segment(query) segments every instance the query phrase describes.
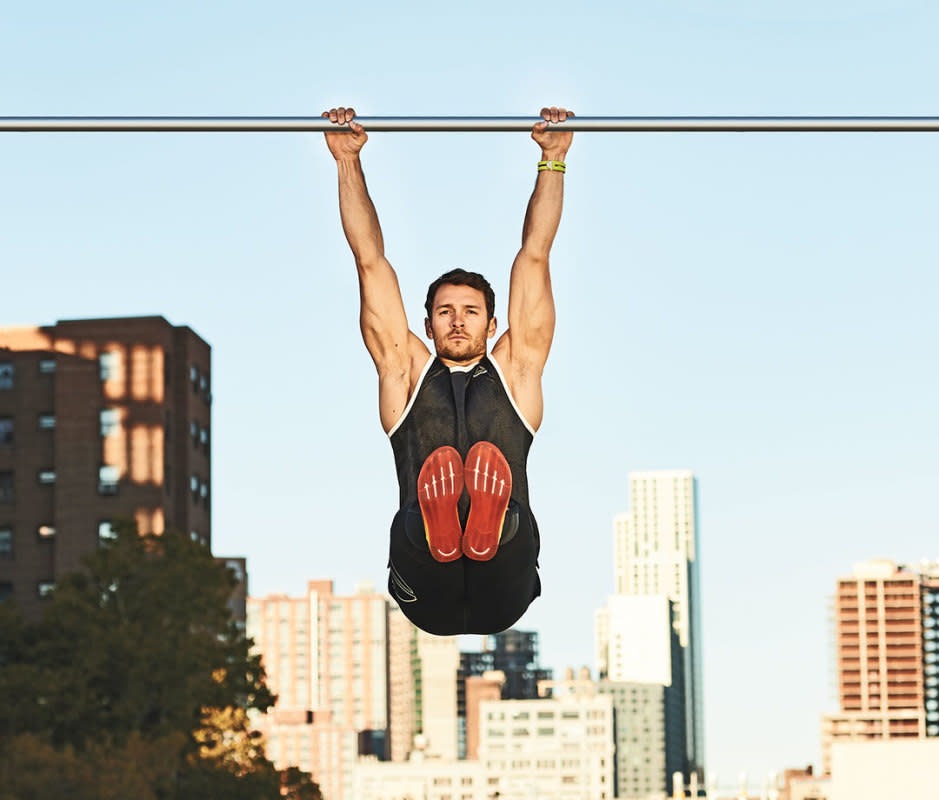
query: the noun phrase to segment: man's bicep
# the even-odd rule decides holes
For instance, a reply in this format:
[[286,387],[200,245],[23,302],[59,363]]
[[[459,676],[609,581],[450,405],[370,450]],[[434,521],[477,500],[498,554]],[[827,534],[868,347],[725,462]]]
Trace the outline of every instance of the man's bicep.
[[547,258],[533,256],[523,249],[516,257],[512,267],[508,303],[508,323],[511,334],[511,346],[516,355],[525,355],[527,360],[545,362],[553,337],[555,322],[555,308]]
[[380,371],[386,366],[403,365],[408,359],[409,332],[406,315],[396,275],[388,261],[382,258],[374,265],[358,265],[360,297],[360,328],[365,345]]

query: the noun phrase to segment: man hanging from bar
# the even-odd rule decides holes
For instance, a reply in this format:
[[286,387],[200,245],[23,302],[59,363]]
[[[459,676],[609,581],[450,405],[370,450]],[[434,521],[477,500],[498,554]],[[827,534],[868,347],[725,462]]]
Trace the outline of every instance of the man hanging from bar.
[[548,257],[561,217],[566,154],[573,132],[549,126],[574,115],[563,108],[544,108],[531,136],[542,149],[535,184],[524,221],[521,247],[511,268],[507,328],[487,354],[488,341],[497,333],[493,291],[483,275],[455,268],[431,283],[426,298],[425,336],[433,342],[436,355],[409,329],[396,275],[387,259],[377,214],[367,190],[359,153],[369,137],[354,119],[354,110],[340,107],[322,115],[345,129],[325,133],[327,146],[338,164],[340,218],[358,270],[360,294],[360,330],[379,375],[379,418],[392,444],[400,490],[400,507],[391,525],[389,591],[409,619],[422,630],[439,635],[498,633],[514,624],[540,592],[537,559],[541,540],[530,508],[526,468],[528,450],[543,417],[542,373],[552,342],[555,318]]

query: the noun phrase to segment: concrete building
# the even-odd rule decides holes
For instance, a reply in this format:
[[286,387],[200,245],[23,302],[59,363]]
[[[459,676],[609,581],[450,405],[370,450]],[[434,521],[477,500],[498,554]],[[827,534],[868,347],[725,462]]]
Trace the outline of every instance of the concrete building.
[[613,707],[613,725],[614,761],[613,778],[614,796],[618,798],[664,798],[671,792],[674,773],[683,774],[685,765],[684,716],[685,711],[681,681],[675,680],[670,687],[660,682],[644,683],[591,680],[588,668],[583,667],[575,679],[573,670],[568,668],[562,681],[542,681],[539,687],[541,692],[560,700],[566,697],[609,697]]
[[939,738],[901,739],[834,742],[832,750],[832,772],[826,800],[928,800],[939,796]]
[[41,327],[0,328],[0,599],[12,596],[27,620],[38,617],[42,595],[53,587],[59,575],[80,569],[82,557],[111,535],[112,522],[120,517],[135,520],[141,533],[160,533],[170,525],[211,546],[211,354],[209,345],[187,326],[174,326],[162,317],[135,318],[68,320]]
[[[654,470],[628,473],[629,511],[616,515],[614,522],[614,563],[615,595],[632,597],[663,596],[672,602],[672,624],[682,650],[687,756],[688,770],[703,778],[705,752],[704,741],[703,684],[701,652],[700,558],[696,480],[690,470]],[[626,620],[614,604],[598,611],[596,618],[596,661],[600,676],[613,678],[612,669],[620,669],[620,659],[630,659],[630,652],[640,651],[646,657],[663,663],[672,644],[651,619],[646,630],[651,639],[639,646],[633,641],[629,649],[623,648],[617,657],[615,643],[622,630],[612,629],[612,622]],[[620,679],[636,680],[635,674],[618,673]],[[614,646],[611,660],[610,643]]]
[[479,757],[484,766],[491,795],[504,800],[529,800],[532,796],[544,800],[607,800],[615,796],[614,782],[613,703],[609,696],[570,693],[562,696],[535,700],[504,700],[483,702],[480,706],[480,734]]
[[419,733],[421,722],[417,705],[417,684],[420,674],[417,639],[418,629],[407,619],[393,600],[389,600],[388,637],[389,715],[389,756],[391,761],[398,762],[407,761],[410,757],[415,736]]
[[933,738],[939,736],[939,604],[939,565],[901,566],[890,560],[871,560],[855,565],[852,575],[838,579],[834,603],[836,662],[839,711],[822,717],[822,748],[823,770],[827,775],[831,770],[832,745],[842,741]]
[[489,671],[480,676],[470,676],[465,679],[465,741],[465,758],[472,760],[478,759],[480,723],[480,704],[485,701],[496,701],[502,699],[502,692],[505,682],[505,674],[500,671]]
[[491,672],[501,672],[504,678],[501,688],[501,699],[536,699],[538,682],[552,678],[552,671],[539,667],[539,644],[537,631],[508,630],[483,637],[481,651],[461,651],[460,656],[460,667],[458,675],[458,752],[460,758],[473,757],[469,755],[467,739],[467,680],[472,676],[478,677]]
[[416,700],[421,734],[426,745],[426,755],[454,762],[458,756],[457,676],[459,665],[459,651],[456,637],[437,636],[418,630],[417,643],[419,669],[416,685]]
[[[490,800],[494,797],[484,765],[480,761],[448,760],[426,756],[423,751],[415,749],[408,761],[395,763],[383,762],[368,758],[361,759],[355,764],[353,772],[353,797],[357,800]],[[493,779],[492,786],[497,784],[497,779]]]
[[279,768],[294,765],[310,772],[321,786],[326,800],[350,800],[352,765],[359,754],[386,758],[389,702],[387,661],[388,643],[388,603],[385,596],[375,593],[370,584],[361,584],[351,596],[335,596],[332,580],[309,581],[305,596],[293,598],[282,595],[248,598],[248,635],[252,637],[268,673],[268,682],[279,699],[272,713],[255,718],[255,727],[265,735],[269,756]]

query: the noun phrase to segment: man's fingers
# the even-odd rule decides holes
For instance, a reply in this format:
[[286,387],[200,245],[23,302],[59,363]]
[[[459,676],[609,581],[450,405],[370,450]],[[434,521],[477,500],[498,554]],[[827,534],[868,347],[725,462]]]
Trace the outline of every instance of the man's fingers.
[[338,107],[323,112],[321,116],[329,119],[332,123],[342,125],[349,124],[353,131],[357,133],[362,130],[362,126],[354,121],[356,111],[352,108]]
[[564,122],[569,117],[573,117],[575,113],[562,107],[545,107],[540,110],[540,115],[545,122],[553,123]]

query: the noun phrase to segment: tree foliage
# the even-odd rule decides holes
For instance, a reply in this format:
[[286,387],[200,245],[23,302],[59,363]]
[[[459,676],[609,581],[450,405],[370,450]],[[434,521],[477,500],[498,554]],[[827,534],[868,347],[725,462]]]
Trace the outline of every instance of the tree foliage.
[[[8,602],[0,606],[0,800],[27,800],[54,796],[170,800],[223,796],[231,800],[280,798],[282,777],[265,758],[262,745],[248,723],[248,712],[264,712],[274,704],[259,656],[250,654],[250,642],[231,618],[228,603],[235,579],[203,546],[172,530],[158,536],[139,536],[133,523],[115,525],[116,538],[86,559],[84,570],[61,578],[37,623],[25,624]],[[315,798],[320,793],[306,778]]]

